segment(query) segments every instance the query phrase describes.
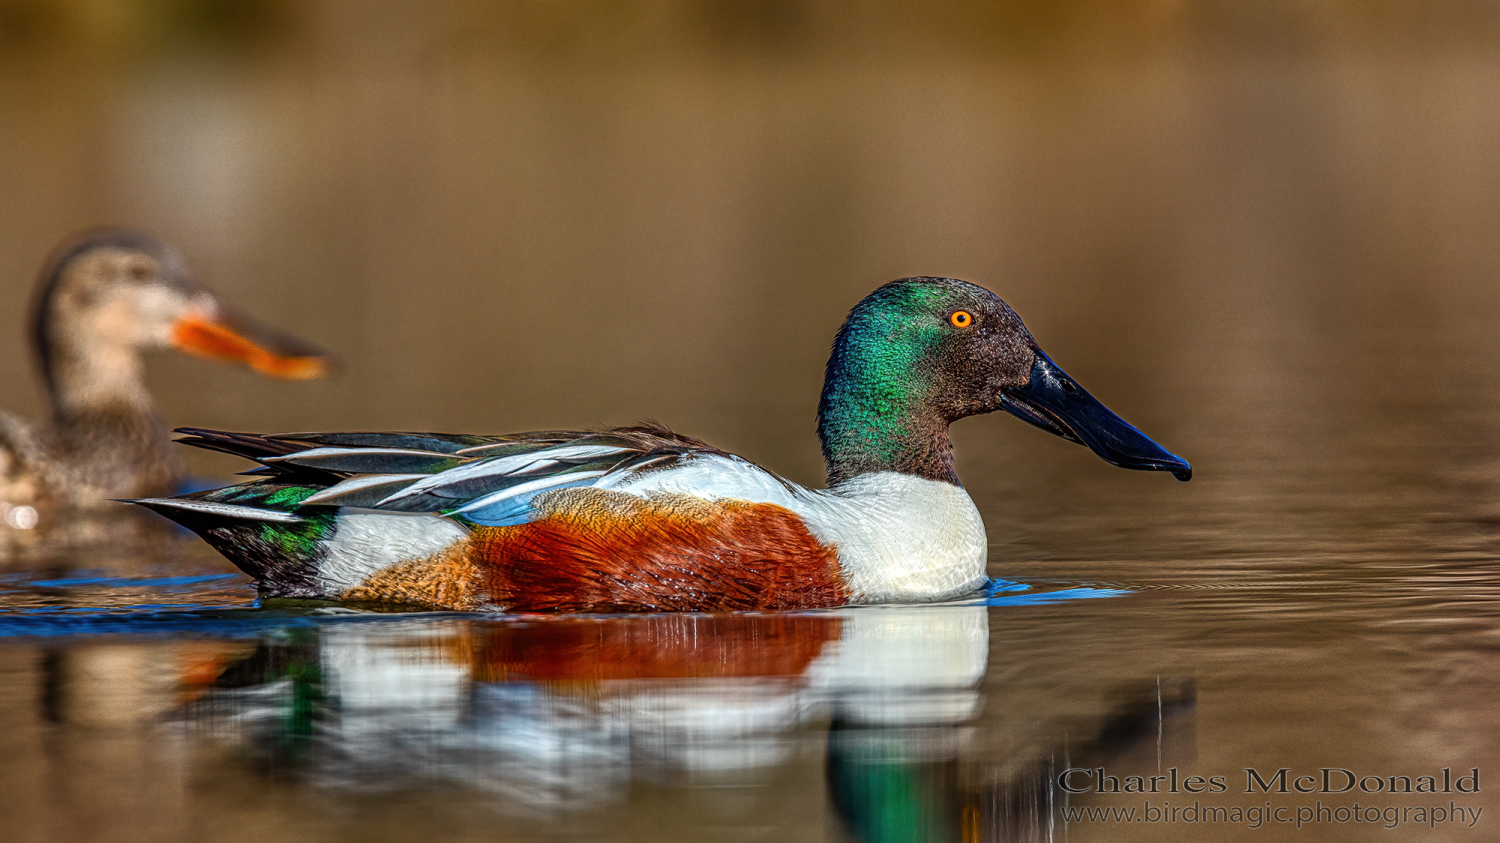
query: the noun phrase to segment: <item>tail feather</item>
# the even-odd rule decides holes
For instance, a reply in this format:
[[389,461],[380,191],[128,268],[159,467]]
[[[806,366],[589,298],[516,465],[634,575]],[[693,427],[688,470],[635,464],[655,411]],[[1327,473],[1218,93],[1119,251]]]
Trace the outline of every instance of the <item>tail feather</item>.
[[301,516],[283,511],[207,501],[172,498],[145,498],[129,501],[178,520],[209,518],[232,519],[285,523],[297,523],[306,520]]
[[176,441],[182,444],[243,457],[261,463],[260,469],[284,482],[293,481],[320,484],[330,484],[339,481],[340,475],[315,466],[305,466],[267,461],[273,458],[284,457],[314,448],[312,444],[262,435],[192,428],[179,428],[173,431],[184,435]]
[[193,428],[178,428],[173,431],[183,435],[177,442],[196,447],[223,452],[259,461],[262,457],[280,456],[308,449],[313,446],[301,442],[276,439],[263,435]]
[[[264,482],[175,498],[152,498],[130,501],[158,513],[197,534],[242,571],[256,580],[263,596],[323,598],[317,577],[327,538],[331,535],[336,517],[335,509],[315,507],[296,511],[297,502],[316,490]],[[246,490],[253,490],[256,500],[250,500]]]

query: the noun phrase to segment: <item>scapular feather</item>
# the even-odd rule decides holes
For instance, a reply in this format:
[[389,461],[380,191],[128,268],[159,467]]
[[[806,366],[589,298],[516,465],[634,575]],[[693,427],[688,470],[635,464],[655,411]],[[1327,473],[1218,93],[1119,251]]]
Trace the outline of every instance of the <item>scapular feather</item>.
[[[525,523],[530,516],[532,499],[550,490],[603,483],[618,484],[633,474],[670,467],[687,455],[723,453],[707,445],[651,423],[629,427],[581,431],[539,431],[501,436],[476,436],[415,433],[298,433],[262,435],[187,428],[179,430],[184,444],[249,457],[262,465],[245,473],[258,480],[185,499],[282,512],[326,512],[339,507],[406,513],[446,513],[466,523],[493,526]],[[194,517],[248,516],[239,510],[198,507]],[[186,510],[163,504],[152,508],[180,513]]]
[[506,482],[505,478],[534,475],[536,470],[549,468],[547,461],[557,465],[594,460],[609,455],[615,455],[615,461],[633,454],[615,447],[603,446],[564,446],[503,457],[483,458],[433,475],[381,501],[381,505],[398,503],[403,499],[425,495],[457,501],[467,501],[512,484]]
[[556,490],[591,484],[608,472],[604,471],[574,471],[535,479],[482,497],[448,514],[467,522],[488,526],[508,526],[526,522],[532,499],[543,493]]
[[323,505],[362,508],[375,508],[379,501],[421,479],[422,474],[370,474],[353,477],[315,493],[302,502],[303,506]]
[[425,450],[382,448],[319,447],[287,455],[263,458],[266,463],[284,464],[352,474],[432,474],[463,464],[463,458]]
[[464,449],[492,441],[494,437],[454,434],[395,432],[337,432],[333,433],[292,433],[269,435],[268,439],[322,446],[361,448],[384,448],[421,450],[449,454],[457,453]]

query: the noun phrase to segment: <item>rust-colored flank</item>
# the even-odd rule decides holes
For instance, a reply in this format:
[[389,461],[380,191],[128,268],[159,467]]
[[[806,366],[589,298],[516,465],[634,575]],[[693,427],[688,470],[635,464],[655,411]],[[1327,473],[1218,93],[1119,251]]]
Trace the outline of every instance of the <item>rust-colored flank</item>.
[[618,492],[585,488],[554,492],[537,501],[544,517],[517,527],[479,527],[468,542],[470,557],[484,573],[485,590],[492,605],[522,612],[578,611],[591,612],[770,610],[838,606],[849,601],[835,550],[818,542],[798,516],[782,506],[731,501],[710,502],[688,496],[664,495],[643,498]]

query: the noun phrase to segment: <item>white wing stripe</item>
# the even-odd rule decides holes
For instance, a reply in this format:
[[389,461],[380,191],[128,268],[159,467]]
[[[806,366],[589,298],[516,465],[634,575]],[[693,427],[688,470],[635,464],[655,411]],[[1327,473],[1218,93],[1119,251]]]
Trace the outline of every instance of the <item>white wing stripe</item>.
[[294,462],[309,459],[316,460],[324,457],[386,455],[428,457],[433,458],[451,457],[451,455],[423,450],[395,448],[368,448],[320,447],[304,450],[285,455],[261,458],[262,463]]
[[354,476],[317,492],[302,501],[300,505],[317,505],[328,499],[365,488],[382,485],[403,480],[418,480],[426,475],[417,474],[371,474]]
[[487,507],[510,498],[522,497],[555,486],[577,483],[580,481],[603,476],[607,471],[594,471],[576,472],[552,475],[518,485],[480,498],[454,511],[455,514],[463,514]]
[[204,501],[163,498],[138,499],[137,503],[168,507],[237,519],[290,523],[302,522],[303,518],[295,514],[247,506]]
[[382,500],[378,505],[383,505],[425,493],[454,483],[493,476],[508,476],[539,468],[541,463],[548,460],[558,462],[592,458],[616,453],[627,454],[629,449],[612,446],[564,446],[521,454],[485,460],[455,467],[433,475]]

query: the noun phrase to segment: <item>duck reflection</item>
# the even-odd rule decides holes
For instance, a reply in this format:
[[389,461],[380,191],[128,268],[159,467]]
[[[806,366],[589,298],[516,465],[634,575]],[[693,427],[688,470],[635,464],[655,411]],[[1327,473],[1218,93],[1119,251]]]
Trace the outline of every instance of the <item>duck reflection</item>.
[[[795,753],[808,728],[835,716],[863,723],[958,722],[975,714],[988,650],[987,621],[982,605],[848,610],[802,614],[680,615],[345,623],[280,633],[263,639],[253,654],[225,670],[181,716],[237,739],[272,762],[293,761],[337,782],[373,784],[446,776],[555,803],[606,799],[634,779],[672,772],[751,770],[781,763]],[[281,754],[305,741],[315,741],[317,752]]]
[[[1191,759],[1195,692],[1191,680],[1158,680],[1113,690],[1105,710],[1090,718],[1055,719],[1039,711],[1039,731],[1029,739],[1014,732],[975,725],[967,727],[876,728],[835,720],[830,730],[827,769],[829,798],[853,839],[875,843],[907,841],[1047,841],[1068,838],[1065,807],[1092,802],[1059,789],[1057,777],[1070,767],[1090,769],[1100,766],[1150,775]],[[996,736],[1003,736],[1011,753],[994,750]]]
[[1042,730],[1064,743],[1029,745],[1026,757],[997,759],[983,728],[981,687],[990,646],[987,610],[982,604],[908,607],[865,607],[813,613],[581,617],[365,619],[277,630],[196,690],[173,716],[197,737],[229,743],[257,766],[325,788],[384,791],[458,784],[508,810],[548,816],[625,801],[641,785],[690,786],[766,784],[791,765],[821,763],[839,828],[858,840],[1011,840],[1045,836],[1057,799],[1052,784],[1063,758],[1089,764],[1120,755],[1121,747],[1162,745],[1163,711],[1190,710],[1190,689],[1124,691],[1114,709],[1090,723],[1052,724]]

